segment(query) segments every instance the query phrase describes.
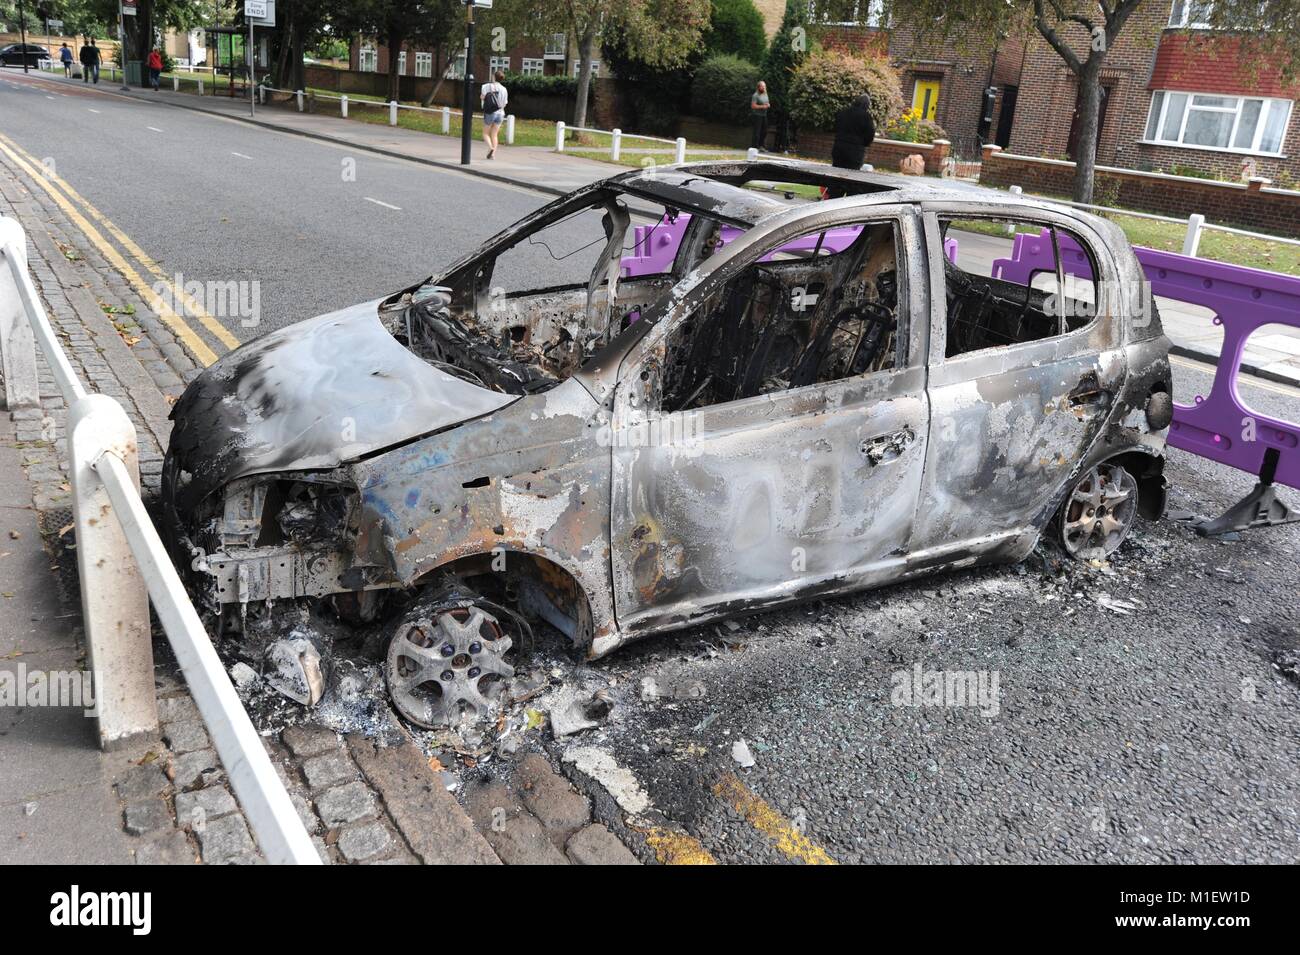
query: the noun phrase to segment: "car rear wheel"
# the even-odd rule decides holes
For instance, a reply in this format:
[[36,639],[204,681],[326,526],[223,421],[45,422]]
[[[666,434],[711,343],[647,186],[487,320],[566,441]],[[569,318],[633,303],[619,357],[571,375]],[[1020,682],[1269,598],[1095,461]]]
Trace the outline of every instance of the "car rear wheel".
[[1101,560],[1114,552],[1129,535],[1137,513],[1138,491],[1136,479],[1119,463],[1103,463],[1083,473],[1070,491],[1056,518],[1057,539],[1066,552],[1077,560]]

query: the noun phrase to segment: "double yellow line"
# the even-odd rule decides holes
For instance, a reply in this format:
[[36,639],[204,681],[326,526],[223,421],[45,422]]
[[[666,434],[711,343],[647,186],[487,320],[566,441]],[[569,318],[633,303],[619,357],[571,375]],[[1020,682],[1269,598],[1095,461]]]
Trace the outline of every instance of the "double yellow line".
[[[198,332],[154,288],[159,285],[164,288],[170,301],[183,303],[184,311],[198,322],[225,350],[238,347],[239,341],[230,331],[164,274],[162,270],[134,241],[61,178],[7,137],[0,133],[0,151],[42,188],[113,267],[119,271],[131,286],[176,336],[195,361],[204,366],[212,364],[219,356]],[[103,234],[90,219],[111,236],[154,282],[148,284],[131,262]]]

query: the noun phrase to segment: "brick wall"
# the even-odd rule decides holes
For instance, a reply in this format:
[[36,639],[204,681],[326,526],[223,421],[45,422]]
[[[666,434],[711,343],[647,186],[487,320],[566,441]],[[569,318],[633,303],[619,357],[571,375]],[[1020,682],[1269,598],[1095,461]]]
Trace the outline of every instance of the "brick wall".
[[[1231,183],[1175,176],[1098,165],[1096,172],[1098,203],[1176,217],[1199,213],[1212,222],[1300,239],[1300,191],[1271,188],[1258,178],[1250,183]],[[1027,193],[1061,196],[1070,195],[1075,172],[1075,163],[1007,154],[986,146],[980,178],[981,184],[1005,188],[1017,184]]]

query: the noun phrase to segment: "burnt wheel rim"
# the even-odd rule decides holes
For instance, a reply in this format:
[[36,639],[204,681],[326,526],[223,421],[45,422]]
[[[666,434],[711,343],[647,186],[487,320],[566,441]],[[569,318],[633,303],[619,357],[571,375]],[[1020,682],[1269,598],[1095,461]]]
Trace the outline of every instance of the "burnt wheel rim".
[[1136,514],[1137,498],[1137,482],[1122,466],[1103,464],[1089,470],[1079,479],[1062,509],[1060,517],[1060,537],[1065,550],[1076,559],[1086,560],[1103,559],[1115,551],[1124,541],[1131,529]]
[[494,615],[478,605],[444,608],[402,622],[390,644],[384,669],[391,699],[402,716],[423,728],[440,728],[486,717],[495,710],[505,680],[513,676],[513,668],[502,659],[513,644]]

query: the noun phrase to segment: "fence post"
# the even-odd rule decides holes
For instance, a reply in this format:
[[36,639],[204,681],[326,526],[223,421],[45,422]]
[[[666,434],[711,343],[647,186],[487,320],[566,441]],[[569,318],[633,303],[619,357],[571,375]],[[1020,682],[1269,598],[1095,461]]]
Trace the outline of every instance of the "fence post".
[[686,140],[682,137],[677,137],[675,145],[675,163],[681,163],[685,162],[686,156]]
[[173,75],[172,79],[173,85],[173,91],[178,93],[179,89],[179,77]]
[[395,126],[398,124],[398,102],[395,100],[389,102],[389,126]]
[[295,93],[296,104],[298,112],[303,112],[304,108],[304,92],[298,89]]
[[746,150],[746,162],[755,162],[758,157],[758,149],[751,147]]
[[610,151],[610,158],[612,162],[617,162],[621,154],[621,146],[622,130],[615,127],[612,131]]
[[198,95],[204,95],[204,82],[202,78],[197,79],[198,91]]
[[258,95],[260,104],[265,106],[266,98],[266,88],[263,82],[258,88]]
[[1205,218],[1202,214],[1194,213],[1188,216],[1186,232],[1182,251],[1182,255],[1194,257],[1198,255],[1198,250]]
[[342,118],[348,118],[348,98],[345,94],[340,96],[340,106]]
[[75,401],[68,411],[67,439],[84,629],[86,636],[88,669],[94,682],[96,715],[101,748],[116,749],[143,735],[156,735],[158,728],[148,596],[144,579],[105,487],[93,464],[104,454],[119,456],[139,492],[136,430],[120,404],[106,395],[90,394]]
[[444,106],[441,110],[441,131],[445,136],[450,134],[451,111],[449,106]]
[[557,152],[563,152],[565,143],[565,123],[562,121],[557,121],[556,126],[556,141],[555,148]]
[[[1023,193],[1023,189],[1018,185],[1014,185],[1008,188],[1011,194],[1019,196]],[[1008,223],[1005,227],[1006,234],[1014,234],[1015,230],[1015,226],[1014,223]]]
[[515,129],[515,116],[512,114],[506,115],[505,128],[506,143],[509,145],[514,145]]
[[7,261],[11,249],[15,258],[14,265],[23,271],[27,269],[26,238],[16,219],[0,218],[0,362],[5,382],[5,408],[11,412],[21,407],[39,407],[39,392],[34,333],[25,311],[16,281]]

